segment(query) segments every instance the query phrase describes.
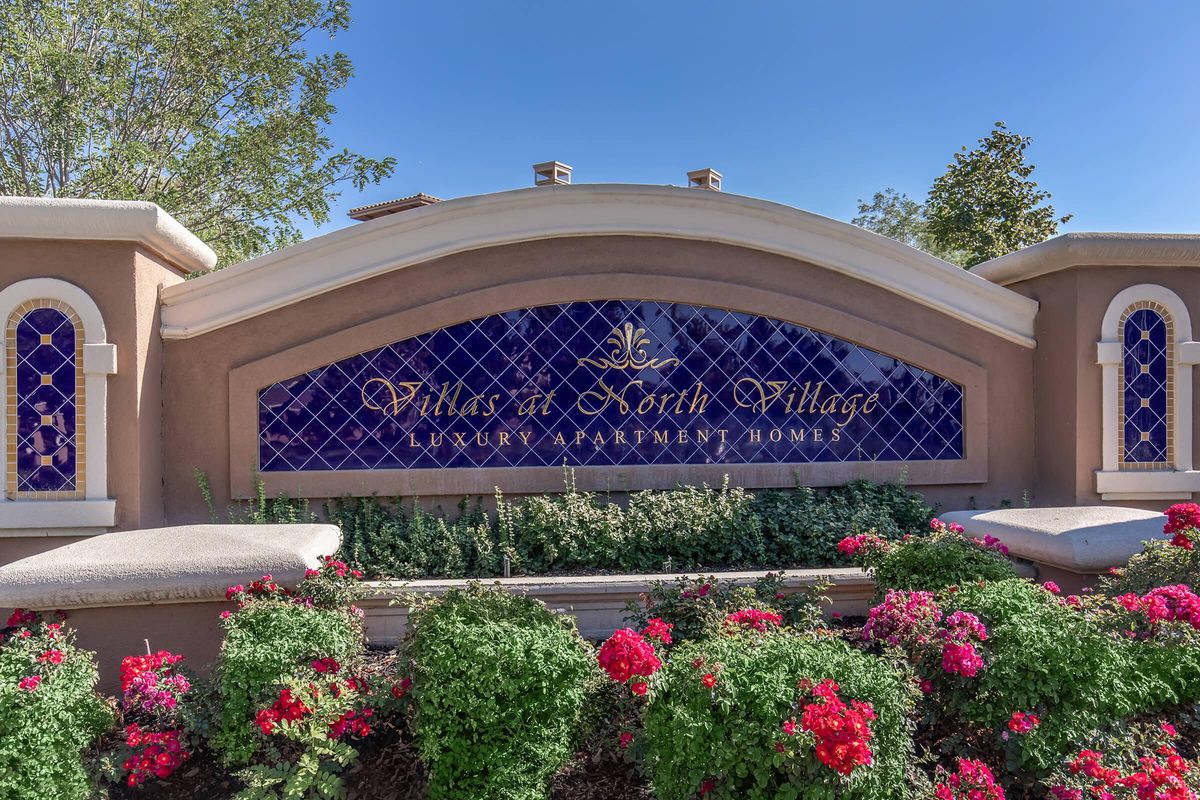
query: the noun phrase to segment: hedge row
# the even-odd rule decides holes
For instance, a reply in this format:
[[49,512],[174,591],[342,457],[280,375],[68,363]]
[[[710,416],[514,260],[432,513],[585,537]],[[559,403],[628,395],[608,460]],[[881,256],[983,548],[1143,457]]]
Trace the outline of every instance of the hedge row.
[[634,492],[623,506],[600,494],[577,491],[569,483],[564,493],[510,500],[497,493],[492,514],[464,500],[455,519],[396,501],[384,503],[375,498],[338,500],[326,506],[327,518],[343,530],[342,557],[373,577],[499,577],[506,555],[514,574],[603,571],[658,572],[668,560],[676,570],[830,565],[840,560],[836,545],[847,532],[874,530],[887,539],[926,530],[933,511],[921,497],[899,485],[857,481],[829,490],[762,491],[755,494],[735,487],[681,487],[673,490]]

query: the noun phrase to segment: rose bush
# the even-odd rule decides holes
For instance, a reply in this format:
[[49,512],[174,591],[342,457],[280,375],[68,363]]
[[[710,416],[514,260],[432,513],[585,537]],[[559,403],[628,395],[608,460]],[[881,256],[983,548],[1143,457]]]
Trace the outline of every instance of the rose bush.
[[1167,521],[1164,527],[1164,540],[1146,542],[1142,553],[1136,555],[1123,567],[1114,569],[1101,580],[1101,591],[1112,596],[1132,593],[1143,595],[1155,588],[1171,585],[1184,585],[1200,588],[1200,551],[1196,551],[1196,544],[1200,542],[1200,506],[1193,503],[1175,504],[1166,510]]
[[769,573],[750,583],[719,579],[713,576],[699,578],[683,576],[670,581],[652,581],[648,592],[644,593],[637,602],[630,601],[626,606],[627,618],[639,628],[645,627],[654,618],[671,620],[673,641],[680,642],[717,634],[727,623],[728,615],[754,608],[756,613],[769,613],[780,617],[774,624],[784,624],[797,629],[811,630],[822,624],[822,608],[829,602],[824,593],[829,584],[820,582],[798,589],[788,589],[785,573]]
[[1177,749],[1185,742],[1172,724],[1160,721],[1156,723],[1119,724],[1089,737],[1062,761],[1045,781],[1054,800],[1082,800],[1093,798],[1108,800],[1196,800],[1200,795],[1200,762],[1183,757]]
[[889,663],[861,652],[836,639],[802,636],[769,628],[764,631],[738,630],[677,647],[653,682],[644,716],[646,767],[659,800],[691,800],[699,792],[710,798],[904,798],[911,794],[904,777],[913,749],[908,717],[913,707],[912,681]]
[[[1009,580],[985,584],[972,584],[942,595],[945,608],[976,615],[989,634],[979,647],[986,664],[976,677],[945,684],[934,682],[930,708],[992,731],[991,744],[1008,757],[1013,767],[1037,777],[1053,766],[1072,745],[1085,740],[1093,731],[1137,713],[1200,699],[1200,649],[1193,641],[1161,640],[1132,637],[1122,630],[1130,624],[1114,604],[1101,597],[1076,604],[1028,581]],[[1040,721],[1028,731],[1014,736],[1008,726],[1015,711],[1035,715]]]
[[280,586],[269,575],[249,584],[230,587],[226,596],[237,604],[237,610],[222,613],[225,636],[214,667],[214,687],[219,711],[210,743],[226,765],[244,766],[266,745],[254,723],[255,715],[284,684],[303,673],[313,659],[331,657],[348,666],[361,657],[363,646],[362,613],[349,602],[355,576],[344,563],[328,557],[321,568],[310,573],[293,591]]

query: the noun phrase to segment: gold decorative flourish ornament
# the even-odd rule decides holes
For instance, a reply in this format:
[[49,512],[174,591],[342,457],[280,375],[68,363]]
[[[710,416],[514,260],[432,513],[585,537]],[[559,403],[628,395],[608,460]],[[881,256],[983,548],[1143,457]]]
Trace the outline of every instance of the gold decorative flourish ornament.
[[595,359],[589,358],[579,358],[576,363],[607,369],[631,370],[638,371],[645,369],[659,369],[680,363],[678,358],[659,359],[647,357],[645,346],[650,343],[645,328],[637,328],[631,323],[627,322],[622,326],[615,327],[607,341],[613,348],[608,358]]

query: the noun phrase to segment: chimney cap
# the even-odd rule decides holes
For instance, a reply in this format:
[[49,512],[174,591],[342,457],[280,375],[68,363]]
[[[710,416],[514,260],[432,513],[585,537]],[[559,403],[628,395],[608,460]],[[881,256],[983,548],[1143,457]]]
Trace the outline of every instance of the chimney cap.
[[550,161],[533,165],[535,186],[556,185],[569,185],[571,181],[572,166],[558,161]]
[[687,172],[688,184],[689,187],[720,191],[721,187],[722,174],[711,168],[704,168]]
[[366,221],[393,214],[441,202],[440,198],[422,193],[418,193],[408,197],[366,205],[350,209],[347,213],[349,217],[358,221]]

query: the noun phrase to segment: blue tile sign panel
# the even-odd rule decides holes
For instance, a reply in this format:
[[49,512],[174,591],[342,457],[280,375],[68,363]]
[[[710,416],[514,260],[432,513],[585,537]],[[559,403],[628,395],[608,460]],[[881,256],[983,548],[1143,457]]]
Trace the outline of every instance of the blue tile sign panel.
[[276,383],[258,392],[260,470],[267,472],[514,467],[957,460],[964,458],[963,387],[895,358],[815,330],[763,316],[692,305],[632,300],[607,300],[550,305],[495,314],[399,341]]

